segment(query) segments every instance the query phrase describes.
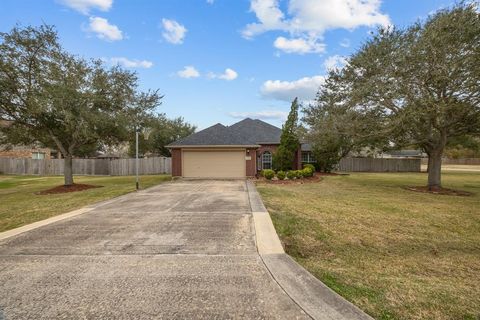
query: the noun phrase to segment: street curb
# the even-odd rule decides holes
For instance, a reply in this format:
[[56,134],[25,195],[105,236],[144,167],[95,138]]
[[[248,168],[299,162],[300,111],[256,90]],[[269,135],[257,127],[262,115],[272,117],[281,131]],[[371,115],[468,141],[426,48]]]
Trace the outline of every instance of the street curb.
[[255,228],[256,237],[257,241],[257,250],[260,255],[273,254],[283,254],[285,253],[281,243],[276,233],[275,229],[268,213],[269,212],[252,212],[253,216]]
[[251,181],[247,181],[247,189],[254,222],[256,242],[259,255],[266,254],[280,254],[285,253],[280,240],[276,232],[269,214],[263,203],[263,202],[254,185]]
[[258,252],[265,266],[277,283],[292,300],[307,314],[312,318],[316,320],[336,319],[340,320],[349,319],[373,320],[374,319],[332,290],[301,266],[288,255],[284,251],[279,238],[275,230],[269,214],[253,182],[247,180],[247,188],[254,221]]
[[155,187],[159,185],[155,185],[137,192],[133,191],[129,192],[128,193],[87,205],[81,208],[58,215],[13,229],[5,231],[0,233],[0,241],[10,238],[15,236],[38,228],[67,219],[72,218],[77,216],[91,211],[102,206],[107,205],[120,199],[131,197],[136,194],[140,194],[150,189]]
[[316,320],[336,319],[349,320],[359,319],[362,320],[374,320],[370,316],[338,294],[331,289],[301,266],[287,254],[269,254],[261,256],[264,263],[275,280],[289,296],[293,300],[311,317]]

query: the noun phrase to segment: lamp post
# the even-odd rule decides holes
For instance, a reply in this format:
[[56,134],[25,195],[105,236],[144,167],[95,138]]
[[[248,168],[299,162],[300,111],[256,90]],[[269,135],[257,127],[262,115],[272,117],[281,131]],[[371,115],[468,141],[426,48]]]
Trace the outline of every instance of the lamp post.
[[136,175],[136,189],[138,192],[139,188],[139,173],[138,175],[139,169],[139,135],[140,129],[137,125],[135,132],[136,130],[136,159],[135,163]]

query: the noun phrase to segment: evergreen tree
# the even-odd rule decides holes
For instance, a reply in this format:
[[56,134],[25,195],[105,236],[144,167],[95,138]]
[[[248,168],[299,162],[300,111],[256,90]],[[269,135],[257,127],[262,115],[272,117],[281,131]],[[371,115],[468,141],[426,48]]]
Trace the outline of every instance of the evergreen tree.
[[300,144],[297,133],[298,125],[298,98],[295,98],[292,103],[290,112],[286,121],[282,128],[282,132],[279,146],[273,157],[273,165],[276,170],[288,170],[293,169],[295,154]]

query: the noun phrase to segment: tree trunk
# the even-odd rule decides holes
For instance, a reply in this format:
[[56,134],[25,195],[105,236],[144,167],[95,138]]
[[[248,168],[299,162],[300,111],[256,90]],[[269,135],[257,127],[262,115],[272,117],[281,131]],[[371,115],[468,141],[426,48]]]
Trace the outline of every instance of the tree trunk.
[[435,190],[437,190],[441,188],[441,172],[442,156],[442,152],[431,152],[430,154],[429,152],[428,165],[428,188],[430,191]]
[[64,184],[65,186],[69,186],[73,185],[74,181],[73,180],[73,170],[72,155],[68,154],[69,155],[65,154],[64,163]]

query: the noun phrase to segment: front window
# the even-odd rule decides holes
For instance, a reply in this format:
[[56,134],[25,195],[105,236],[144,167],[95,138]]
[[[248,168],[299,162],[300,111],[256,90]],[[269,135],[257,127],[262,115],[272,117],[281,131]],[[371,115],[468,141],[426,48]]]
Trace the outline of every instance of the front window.
[[316,161],[312,153],[310,152],[302,152],[302,163],[315,163]]
[[272,154],[268,151],[267,151],[262,154],[262,168],[265,169],[272,169]]
[[32,159],[45,159],[45,153],[41,152],[32,152]]

